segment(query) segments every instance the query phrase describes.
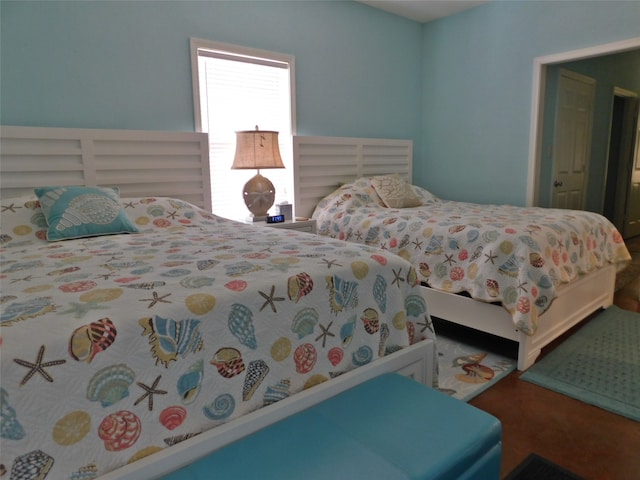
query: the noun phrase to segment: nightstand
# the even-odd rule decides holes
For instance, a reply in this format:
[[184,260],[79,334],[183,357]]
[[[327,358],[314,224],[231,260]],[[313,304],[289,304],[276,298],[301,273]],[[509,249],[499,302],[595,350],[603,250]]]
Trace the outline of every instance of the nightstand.
[[278,228],[291,229],[303,232],[311,233],[316,234],[316,220],[300,220],[298,221],[287,221],[280,223],[270,223],[262,222],[259,224],[269,227]]

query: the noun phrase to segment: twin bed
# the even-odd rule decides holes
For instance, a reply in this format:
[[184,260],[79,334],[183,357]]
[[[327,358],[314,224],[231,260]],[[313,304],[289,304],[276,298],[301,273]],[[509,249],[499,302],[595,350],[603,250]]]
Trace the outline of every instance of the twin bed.
[[[524,369],[534,362],[540,348],[597,309],[612,303],[615,272],[629,255],[613,226],[598,218],[564,218],[554,229],[574,232],[574,221],[588,226],[588,239],[555,239],[530,227],[525,234],[500,212],[482,213],[492,223],[487,229],[461,213],[446,209],[447,220],[411,219],[408,208],[386,208],[375,214],[379,202],[368,178],[393,173],[410,182],[412,142],[295,136],[296,216],[317,217],[320,236],[234,222],[207,213],[210,202],[207,135],[190,133],[2,127],[0,247],[1,261],[1,465],[14,478],[157,478],[245,435],[386,371],[398,371],[433,386],[438,378],[430,314],[519,342],[518,367]],[[503,269],[486,279],[480,265],[472,267],[472,258]],[[415,189],[424,205],[447,204],[419,189]],[[398,192],[396,176],[376,186],[381,191]],[[555,273],[541,269],[554,263],[554,252],[563,243]],[[525,239],[526,251],[515,240],[501,236],[510,232]],[[577,261],[588,258],[586,275]],[[471,286],[461,283],[470,277],[478,280]]]
[[297,216],[316,218],[318,234],[385,249],[411,261],[424,285],[430,315],[518,342],[518,369],[523,370],[532,365],[543,347],[598,309],[612,305],[616,272],[631,258],[620,235],[612,224],[602,216],[590,212],[475,204],[442,200],[421,188],[411,186],[412,158],[412,142],[403,140],[320,137],[294,137],[296,191],[295,206]]
[[430,318],[416,271],[410,263],[384,250],[294,231],[237,223],[208,213],[208,147],[205,134],[2,127],[2,214],[0,218],[1,298],[1,464],[12,478],[154,478],[170,472],[234,440],[380,373],[396,370],[431,385],[436,364]]

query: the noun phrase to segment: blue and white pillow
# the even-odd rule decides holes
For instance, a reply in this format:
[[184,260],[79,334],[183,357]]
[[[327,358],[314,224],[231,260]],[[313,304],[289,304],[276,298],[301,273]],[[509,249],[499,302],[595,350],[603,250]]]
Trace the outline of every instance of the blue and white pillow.
[[123,233],[135,233],[139,231],[124,211],[120,203],[118,189],[112,188],[73,186],[51,186],[34,188],[48,225],[46,238],[50,241]]

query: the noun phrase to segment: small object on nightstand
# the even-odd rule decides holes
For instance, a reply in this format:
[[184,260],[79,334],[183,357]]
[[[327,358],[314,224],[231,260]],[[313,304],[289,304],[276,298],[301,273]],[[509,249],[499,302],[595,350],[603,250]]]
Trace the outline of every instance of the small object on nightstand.
[[271,216],[267,216],[266,218],[266,222],[270,224],[277,223],[283,223],[285,220],[285,216],[281,214],[279,215]]
[[289,203],[285,201],[280,203],[276,205],[277,213],[284,216],[285,220],[290,221],[292,220],[292,204]]

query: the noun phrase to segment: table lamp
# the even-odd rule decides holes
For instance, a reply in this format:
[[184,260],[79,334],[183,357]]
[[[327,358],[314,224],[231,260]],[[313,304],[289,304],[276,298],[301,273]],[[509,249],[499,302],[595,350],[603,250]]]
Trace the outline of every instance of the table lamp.
[[257,174],[244,185],[243,192],[243,197],[245,204],[251,213],[251,220],[255,222],[265,220],[275,199],[275,188],[271,181],[260,174],[260,169],[277,168],[284,168],[278,145],[278,131],[260,131],[256,125],[256,130],[248,131],[236,131],[236,150],[232,169],[257,169]]

